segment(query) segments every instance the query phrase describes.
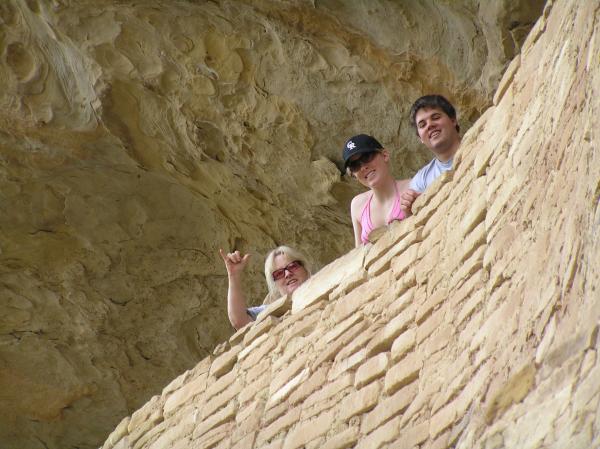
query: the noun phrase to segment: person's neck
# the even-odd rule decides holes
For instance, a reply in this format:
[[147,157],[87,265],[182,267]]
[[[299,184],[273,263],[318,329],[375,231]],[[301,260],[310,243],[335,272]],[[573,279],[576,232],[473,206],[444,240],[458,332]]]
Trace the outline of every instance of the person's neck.
[[436,153],[436,157],[440,162],[445,163],[451,160],[457,152],[461,142],[460,138],[450,145],[447,149],[442,152]]
[[371,189],[378,202],[384,202],[390,198],[394,197],[396,194],[396,181],[391,175],[384,180],[377,186]]

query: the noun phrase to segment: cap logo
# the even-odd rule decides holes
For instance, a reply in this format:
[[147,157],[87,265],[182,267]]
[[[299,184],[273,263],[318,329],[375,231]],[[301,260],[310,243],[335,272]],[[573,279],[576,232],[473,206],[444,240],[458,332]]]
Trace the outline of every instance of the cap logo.
[[349,141],[346,146],[349,150],[351,150],[355,148],[356,146],[354,142],[350,141]]

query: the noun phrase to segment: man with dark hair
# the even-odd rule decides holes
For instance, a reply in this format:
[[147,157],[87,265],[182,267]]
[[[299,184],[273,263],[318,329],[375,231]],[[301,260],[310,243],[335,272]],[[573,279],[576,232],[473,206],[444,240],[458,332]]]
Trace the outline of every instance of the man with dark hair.
[[402,194],[401,205],[406,214],[410,215],[413,202],[440,174],[451,169],[454,156],[460,144],[459,126],[456,117],[456,110],[447,99],[440,95],[426,95],[415,101],[411,108],[410,115],[411,123],[422,143],[430,149],[435,155],[434,159],[418,171],[411,180],[408,190]]

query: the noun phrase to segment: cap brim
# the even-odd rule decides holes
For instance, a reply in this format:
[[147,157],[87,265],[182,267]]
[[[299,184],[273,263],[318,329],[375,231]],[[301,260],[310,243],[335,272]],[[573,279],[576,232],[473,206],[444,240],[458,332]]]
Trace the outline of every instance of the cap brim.
[[381,149],[369,148],[362,148],[355,151],[345,159],[344,164],[344,169],[347,169],[348,164],[351,162],[351,158],[356,155],[373,152],[376,151],[381,151]]

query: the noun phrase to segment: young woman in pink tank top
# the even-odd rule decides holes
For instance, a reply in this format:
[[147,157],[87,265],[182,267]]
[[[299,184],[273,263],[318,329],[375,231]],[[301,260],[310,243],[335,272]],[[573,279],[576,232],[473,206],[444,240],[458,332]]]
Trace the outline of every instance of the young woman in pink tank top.
[[343,155],[346,170],[369,190],[354,197],[351,203],[351,216],[353,225],[356,247],[369,242],[369,234],[375,229],[389,224],[395,220],[403,220],[406,216],[406,212],[401,208],[400,196],[408,187],[410,180],[395,180],[390,170],[390,154],[374,137],[363,134],[350,138],[344,146]]

